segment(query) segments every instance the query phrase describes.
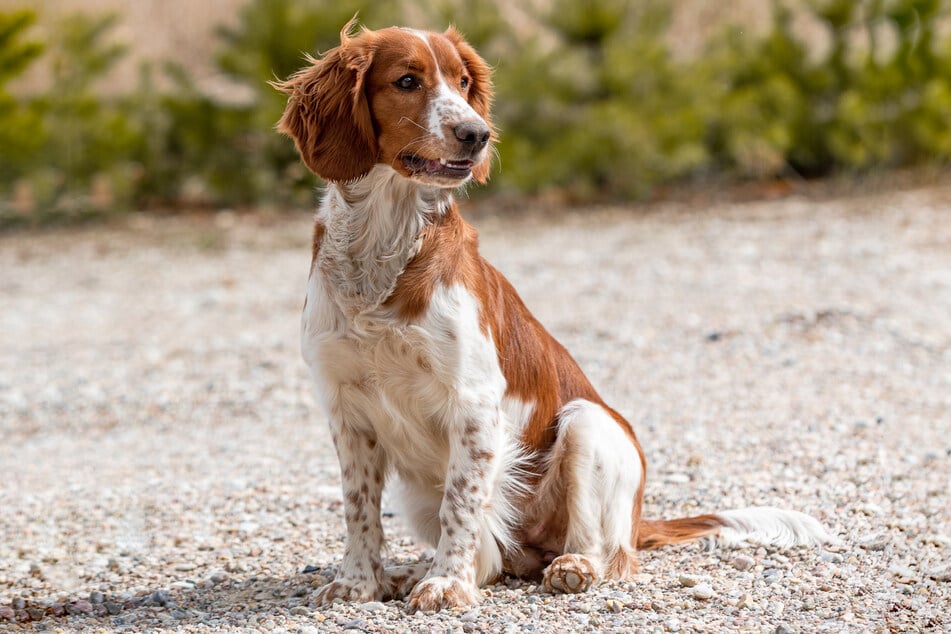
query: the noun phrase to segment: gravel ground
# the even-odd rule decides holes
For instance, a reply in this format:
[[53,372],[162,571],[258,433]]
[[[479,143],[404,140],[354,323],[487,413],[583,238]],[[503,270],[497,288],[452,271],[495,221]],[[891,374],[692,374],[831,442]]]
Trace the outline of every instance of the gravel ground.
[[[701,210],[682,203],[551,215],[477,216],[484,252],[513,281],[537,316],[572,350],[607,400],[632,420],[648,455],[647,516],[670,516],[755,504],[772,504],[813,513],[843,540],[837,548],[775,552],[757,548],[708,552],[693,544],[643,554],[637,578],[577,596],[550,596],[531,584],[514,581],[486,589],[484,604],[470,610],[410,616],[402,602],[314,607],[309,598],[341,559],[343,526],[338,469],[322,414],[315,408],[296,340],[309,252],[308,218],[219,215],[212,220],[135,218],[119,226],[0,236],[0,629],[36,631],[503,632],[634,631],[872,632],[951,631],[951,188],[928,188],[876,196],[712,204]],[[424,553],[388,511],[389,560],[411,560]]]

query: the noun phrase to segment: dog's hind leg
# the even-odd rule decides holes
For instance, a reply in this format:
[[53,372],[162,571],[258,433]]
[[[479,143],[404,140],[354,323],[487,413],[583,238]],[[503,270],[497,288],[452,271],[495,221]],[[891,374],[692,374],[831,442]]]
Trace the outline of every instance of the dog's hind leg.
[[643,474],[642,457],[633,437],[604,406],[585,400],[575,400],[560,411],[558,435],[549,458],[549,467],[540,485],[540,497],[547,504],[554,503],[563,507],[564,541],[561,552],[543,572],[543,587],[552,592],[582,592],[599,581],[625,578],[636,570],[633,528],[639,521]]

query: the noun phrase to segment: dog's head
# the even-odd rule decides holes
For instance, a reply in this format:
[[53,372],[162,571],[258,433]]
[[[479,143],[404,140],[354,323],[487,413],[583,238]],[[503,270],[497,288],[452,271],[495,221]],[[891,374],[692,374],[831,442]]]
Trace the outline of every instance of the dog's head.
[[455,187],[472,178],[483,184],[488,178],[490,143],[494,134],[489,116],[492,94],[490,68],[453,27],[441,34],[394,27],[350,35],[353,20],[341,31],[341,44],[318,59],[308,57],[309,65],[275,86],[290,96],[278,129],[293,138],[304,163],[314,172],[329,181],[349,181],[365,175],[379,162],[390,166],[403,176],[431,186]]

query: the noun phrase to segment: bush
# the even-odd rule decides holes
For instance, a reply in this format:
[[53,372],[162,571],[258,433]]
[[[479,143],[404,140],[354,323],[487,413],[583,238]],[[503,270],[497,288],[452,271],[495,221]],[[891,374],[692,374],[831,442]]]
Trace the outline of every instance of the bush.
[[[0,197],[7,198],[13,194],[12,184],[27,171],[38,166],[40,141],[33,132],[39,126],[39,116],[9,94],[6,88],[7,82],[21,73],[42,53],[43,47],[40,42],[20,42],[23,32],[35,21],[35,16],[30,10],[0,13],[0,148],[4,148],[0,155]],[[0,221],[16,212],[11,205],[0,204]],[[29,201],[14,201],[27,205]],[[22,213],[28,209],[19,209]]]
[[[28,10],[0,14],[0,200],[0,223],[21,219],[32,207],[37,218],[71,217],[130,207],[167,206],[313,205],[313,178],[298,160],[291,143],[273,131],[286,99],[266,82],[287,76],[301,65],[304,52],[319,53],[338,44],[340,27],[359,9],[376,20],[371,29],[406,21],[438,29],[453,21],[496,69],[497,98],[494,119],[500,133],[499,164],[489,190],[524,195],[555,189],[571,200],[631,199],[648,195],[656,185],[696,179],[769,178],[793,173],[806,176],[949,161],[951,157],[951,39],[938,29],[949,0],[809,0],[793,9],[783,0],[772,0],[772,22],[764,35],[742,33],[726,24],[695,59],[677,60],[669,50],[670,7],[664,0],[553,0],[546,9],[512,26],[498,0],[439,0],[424,7],[393,0],[372,5],[366,0],[347,7],[326,1],[250,0],[233,27],[218,30],[217,66],[233,87],[224,97],[194,80],[184,68],[153,63],[142,66],[138,86],[127,94],[103,97],[96,86],[126,50],[110,38],[117,16],[71,16],[57,24],[44,55],[53,72],[55,89],[34,98],[15,98],[4,85],[40,56],[44,46],[22,39],[34,16]],[[794,18],[804,16],[821,25],[829,41],[821,56],[796,33]]]
[[[521,49],[520,55],[498,70],[499,115],[504,135],[500,146],[503,184],[517,191],[537,192],[554,185],[578,200],[640,196],[658,182],[674,179],[704,168],[709,159],[702,140],[707,115],[703,101],[694,100],[698,75],[674,62],[662,38],[671,17],[664,1],[635,3],[625,0],[597,0],[583,4],[560,0],[543,17],[547,31]],[[555,37],[555,46],[546,46],[539,41],[546,35]]]

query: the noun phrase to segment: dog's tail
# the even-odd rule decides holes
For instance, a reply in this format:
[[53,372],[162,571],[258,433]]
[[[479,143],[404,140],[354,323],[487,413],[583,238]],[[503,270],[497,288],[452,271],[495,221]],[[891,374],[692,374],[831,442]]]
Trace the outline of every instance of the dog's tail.
[[640,520],[637,543],[637,549],[650,549],[705,538],[720,546],[733,546],[749,543],[785,548],[803,545],[818,545],[834,541],[816,519],[803,513],[770,507],[752,507],[690,517],[667,520]]

